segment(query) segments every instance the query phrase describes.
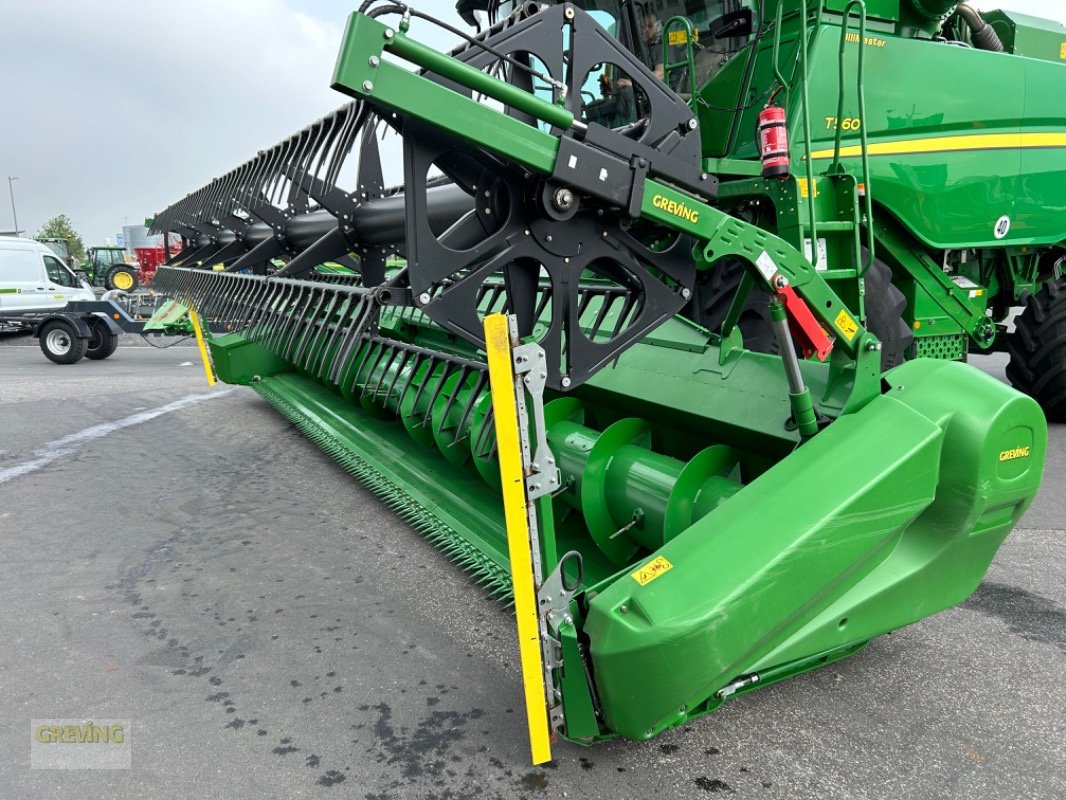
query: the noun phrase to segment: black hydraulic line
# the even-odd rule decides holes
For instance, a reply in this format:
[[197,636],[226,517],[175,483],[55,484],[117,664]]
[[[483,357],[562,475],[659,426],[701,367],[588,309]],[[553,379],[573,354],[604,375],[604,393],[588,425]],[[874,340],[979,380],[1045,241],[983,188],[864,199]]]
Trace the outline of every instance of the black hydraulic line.
[[976,10],[966,3],[959,3],[955,12],[966,23],[971,33],[971,40],[975,48],[992,52],[1004,52],[1005,48],[994,28],[985,21]]

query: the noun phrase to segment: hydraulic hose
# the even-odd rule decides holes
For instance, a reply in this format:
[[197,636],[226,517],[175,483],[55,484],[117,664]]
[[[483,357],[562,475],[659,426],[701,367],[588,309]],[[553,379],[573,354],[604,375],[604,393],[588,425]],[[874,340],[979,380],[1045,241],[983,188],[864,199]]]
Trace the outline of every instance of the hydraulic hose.
[[1004,52],[1004,46],[993,27],[986,22],[977,11],[966,3],[959,3],[955,12],[967,25],[971,32],[971,40],[975,48],[992,52]]

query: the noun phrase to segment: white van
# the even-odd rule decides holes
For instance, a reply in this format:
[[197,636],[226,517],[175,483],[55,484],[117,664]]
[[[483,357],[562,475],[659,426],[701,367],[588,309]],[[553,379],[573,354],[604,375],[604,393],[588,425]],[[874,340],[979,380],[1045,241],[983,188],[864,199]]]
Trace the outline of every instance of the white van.
[[33,240],[13,237],[0,237],[0,315],[15,315],[61,309],[71,301],[94,301],[95,296],[90,285],[76,277],[54,252],[45,245]]

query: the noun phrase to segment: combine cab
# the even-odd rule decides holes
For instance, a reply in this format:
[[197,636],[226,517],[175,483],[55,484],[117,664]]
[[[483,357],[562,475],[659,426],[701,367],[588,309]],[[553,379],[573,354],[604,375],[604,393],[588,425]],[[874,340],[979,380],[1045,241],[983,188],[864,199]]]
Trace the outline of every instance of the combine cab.
[[[549,731],[583,743],[619,736],[642,740],[712,710],[735,696],[851,655],[873,638],[959,603],[977,587],[997,549],[1033,499],[1040,482],[1048,431],[1033,399],[959,362],[917,357],[907,314],[917,302],[899,270],[919,234],[879,205],[873,144],[859,127],[822,159],[814,133],[816,81],[861,76],[866,51],[926,47],[933,58],[1015,58],[929,41],[948,15],[906,11],[867,21],[831,2],[808,13],[767,1],[764,18],[737,4],[667,4],[670,17],[639,17],[641,3],[460,4],[466,16],[488,12],[487,25],[448,55],[409,36],[410,19],[427,16],[401,5],[366,3],[350,20],[332,84],[353,101],[156,215],[154,232],[183,235],[186,247],[152,283],[227,334],[209,340],[214,367],[222,381],[250,386],[494,593],[515,602],[534,761],[546,759]],[[403,164],[399,182],[386,181],[382,162]],[[833,89],[847,110],[863,94]],[[937,268],[939,285],[959,286],[958,276]],[[758,129],[770,149],[747,152]],[[832,41],[844,64],[823,60]]]

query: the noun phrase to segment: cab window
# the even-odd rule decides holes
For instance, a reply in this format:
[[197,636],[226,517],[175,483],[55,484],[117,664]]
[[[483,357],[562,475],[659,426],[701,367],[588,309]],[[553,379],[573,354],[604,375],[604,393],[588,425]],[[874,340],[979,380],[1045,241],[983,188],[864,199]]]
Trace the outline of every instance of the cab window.
[[[693,45],[696,76],[695,85],[697,89],[713,77],[731,56],[746,46],[750,38],[754,4],[749,0],[639,0],[634,4],[639,34],[636,43],[635,53],[662,78],[663,72],[663,29],[673,17],[686,17],[694,30]],[[686,40],[683,27],[675,25],[670,28],[668,56],[671,63],[684,63],[686,59]],[[691,81],[685,70],[679,70],[668,77],[672,89],[686,95],[692,91]]]
[[74,275],[55,257],[47,255],[43,257],[48,277],[55,285],[72,288],[76,288],[78,284]]
[[4,288],[9,283],[40,283],[40,263],[36,252],[26,249],[0,249],[0,288]]

